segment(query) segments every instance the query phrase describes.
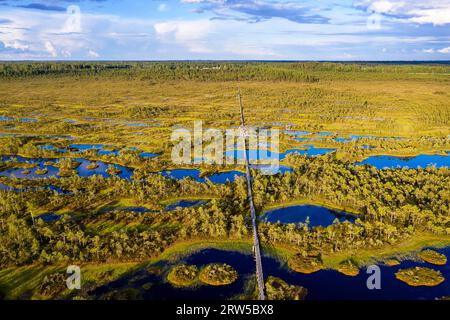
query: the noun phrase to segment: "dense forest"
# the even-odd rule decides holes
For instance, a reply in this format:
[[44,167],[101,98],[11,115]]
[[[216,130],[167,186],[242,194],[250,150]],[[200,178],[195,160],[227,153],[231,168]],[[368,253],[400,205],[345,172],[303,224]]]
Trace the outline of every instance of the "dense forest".
[[[127,182],[118,178],[105,179],[96,176],[86,179],[75,177],[49,181],[71,191],[71,194],[61,195],[46,189],[19,193],[11,191],[0,191],[1,237],[2,266],[21,265],[34,262],[51,263],[66,261],[135,261],[155,256],[174,241],[192,238],[244,238],[249,236],[249,221],[246,184],[244,178],[239,178],[233,183],[221,185],[199,183],[190,179],[175,181],[153,174],[136,172],[142,177],[141,181]],[[379,170],[368,167],[355,167],[341,162],[331,156],[314,158],[293,155],[288,158],[295,169],[294,173],[274,176],[266,176],[254,171],[255,179],[254,186],[255,200],[260,212],[265,206],[299,199],[321,200],[357,213],[358,220],[355,224],[338,222],[326,228],[309,228],[305,225],[260,224],[262,240],[273,245],[280,242],[292,245],[298,250],[320,250],[326,252],[356,248],[378,247],[397,242],[424,232],[439,235],[449,235],[450,187],[450,172],[448,168]],[[214,198],[208,205],[171,212],[159,211],[137,214],[124,211],[100,212],[94,208],[105,199],[133,198],[137,200],[137,204],[179,197],[206,196]],[[51,224],[45,223],[37,217],[32,219],[34,210],[44,207],[49,213],[64,207],[77,214],[66,215],[64,219]]]
[[405,74],[411,73],[420,74],[428,73],[437,74],[449,74],[450,65],[440,64],[407,64],[403,65],[364,63],[330,63],[308,62],[280,62],[276,63],[254,62],[225,62],[193,62],[187,63],[179,62],[89,62],[31,63],[20,62],[0,64],[0,77],[18,77],[56,75],[75,76],[86,76],[137,77],[144,80],[160,81],[171,80],[229,81],[262,81],[266,80],[277,81],[293,81],[316,82],[323,78],[328,79],[330,74],[339,75],[350,75],[354,77],[360,74],[370,74],[371,78],[384,75],[401,77]]

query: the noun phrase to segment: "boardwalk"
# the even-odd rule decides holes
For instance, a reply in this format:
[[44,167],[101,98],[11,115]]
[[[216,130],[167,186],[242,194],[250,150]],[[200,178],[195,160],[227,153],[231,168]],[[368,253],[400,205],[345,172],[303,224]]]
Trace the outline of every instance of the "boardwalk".
[[[255,259],[256,267],[256,277],[259,294],[259,300],[266,300],[265,294],[264,279],[261,258],[259,239],[257,231],[256,212],[253,201],[252,186],[251,176],[249,164],[249,160],[247,156],[247,143],[244,137],[244,156],[246,167],[246,176],[248,188],[248,193],[250,208],[252,222],[253,236],[253,251]],[[239,90],[238,94],[238,98],[240,107],[241,121],[241,125],[243,132],[245,129],[245,122],[241,95]]]

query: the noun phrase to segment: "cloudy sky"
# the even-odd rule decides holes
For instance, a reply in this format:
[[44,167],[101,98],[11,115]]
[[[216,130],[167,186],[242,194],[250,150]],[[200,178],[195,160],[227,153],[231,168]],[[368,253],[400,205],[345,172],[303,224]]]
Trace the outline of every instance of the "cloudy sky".
[[294,0],[0,0],[0,60],[161,60],[184,59],[247,59],[270,60],[450,60],[450,0],[403,0],[398,1],[382,0]]

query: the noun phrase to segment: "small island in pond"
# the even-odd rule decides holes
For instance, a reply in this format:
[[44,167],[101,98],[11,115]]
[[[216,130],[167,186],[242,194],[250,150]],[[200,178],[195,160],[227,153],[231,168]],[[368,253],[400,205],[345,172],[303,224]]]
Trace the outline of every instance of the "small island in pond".
[[426,262],[437,265],[444,265],[448,262],[446,256],[438,252],[431,250],[424,250],[418,254],[419,257]]
[[429,268],[421,267],[413,267],[415,268],[403,269],[400,270],[395,274],[397,279],[402,281],[406,283],[411,286],[417,287],[418,286],[436,286],[442,283],[446,279],[442,275],[440,271],[434,270]]
[[227,285],[232,283],[238,279],[238,275],[235,269],[229,265],[225,264],[210,264],[203,268],[200,273],[199,278],[203,283],[215,286]]
[[388,259],[390,260],[386,260],[385,263],[384,261],[385,265],[393,267],[391,266],[395,266],[400,265],[400,261],[399,261],[396,259]]
[[306,288],[299,286],[289,284],[283,280],[277,277],[269,276],[266,281],[266,286],[267,298],[270,300],[304,300],[308,292]]
[[359,273],[359,269],[357,265],[351,260],[348,260],[341,263],[340,264],[337,269],[339,272],[348,276],[357,276]]
[[85,167],[89,170],[94,170],[98,168],[100,166],[95,162],[93,162],[89,164]]
[[171,269],[167,276],[167,280],[173,285],[179,287],[183,287],[192,286],[196,283],[197,279],[198,269],[195,265],[189,265],[181,264]]

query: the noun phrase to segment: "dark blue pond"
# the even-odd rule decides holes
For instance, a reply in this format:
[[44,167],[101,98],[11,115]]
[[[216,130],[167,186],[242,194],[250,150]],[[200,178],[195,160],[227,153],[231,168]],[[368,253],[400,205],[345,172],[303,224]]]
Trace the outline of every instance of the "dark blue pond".
[[[78,174],[82,177],[89,177],[93,175],[100,175],[104,177],[110,177],[106,170],[111,164],[100,161],[96,161],[98,167],[94,169],[89,169],[86,167],[92,163],[92,162],[88,160],[84,159],[75,159],[81,162],[81,165],[77,169]],[[117,176],[126,180],[130,180],[133,174],[133,170],[130,168],[115,164],[111,165],[121,171]]]
[[197,169],[176,169],[172,170],[168,170],[160,172],[164,176],[172,179],[181,180],[185,178],[190,177],[200,182],[204,182],[204,178],[200,178],[200,175],[201,171]]
[[35,118],[22,118],[21,117],[20,122],[28,123],[32,123],[40,121],[39,120]]
[[[160,172],[163,176],[174,179],[179,180],[190,177],[197,181],[202,183],[206,182],[206,178],[200,177],[200,170],[196,169],[174,169],[176,170],[171,170]],[[223,172],[217,173],[207,177],[211,182],[218,184],[223,184],[227,182],[233,182],[236,176],[244,176],[243,172],[235,171],[229,171],[227,172]]]
[[179,208],[184,208],[193,207],[205,204],[208,201],[202,200],[181,200],[174,203],[167,205],[165,208],[166,211],[171,211],[175,210]]
[[[72,144],[68,147],[77,151],[78,152],[83,152],[89,150],[96,150],[96,153],[100,155],[111,155],[118,156],[121,150],[112,149],[110,148],[106,149],[106,147],[110,147],[112,146],[101,144]],[[40,146],[41,149],[46,150],[60,152],[67,152],[68,150],[60,148],[57,148],[51,145]],[[147,152],[141,152],[139,155],[144,158],[151,158],[159,156],[159,154]],[[127,150],[135,151],[138,149],[134,147],[124,149]]]
[[[280,161],[284,160],[288,154],[297,154],[309,156],[314,156],[327,154],[335,151],[335,149],[327,148],[316,148],[312,145],[305,145],[306,149],[290,149],[283,153],[272,152],[269,150],[260,149],[256,150],[247,150],[247,156],[250,162],[263,161],[270,161],[276,159]],[[244,150],[237,150],[230,150],[225,152],[225,156],[236,160],[240,160],[244,159]]]
[[286,224],[291,223],[305,223],[309,216],[309,227],[321,226],[326,227],[332,224],[336,219],[342,222],[345,221],[355,222],[356,217],[347,213],[329,209],[324,207],[312,205],[298,205],[294,206],[280,208],[266,212],[261,218],[264,221],[274,223],[278,222]]
[[151,158],[159,156],[159,154],[147,152],[144,152],[140,153],[140,156],[144,158]]
[[[24,163],[36,164],[37,166],[33,168],[29,168],[30,173],[25,173],[25,169],[21,168],[11,168],[0,172],[0,176],[5,176],[9,178],[15,177],[21,179],[38,179],[54,177],[59,177],[58,175],[59,169],[53,165],[44,165],[47,161],[55,163],[59,161],[59,159],[27,158],[19,156],[1,156],[1,161],[9,161],[13,159],[19,162]],[[80,177],[89,177],[96,174],[105,177],[110,177],[106,170],[111,164],[106,163],[100,161],[96,161],[98,167],[94,169],[88,169],[87,166],[91,164],[91,161],[82,158],[73,159],[81,163],[79,167],[75,169]],[[111,165],[113,166],[122,172],[116,176],[125,179],[130,180],[133,174],[133,169],[115,164]],[[37,174],[35,170],[41,170],[46,169],[49,171],[45,174]]]
[[216,184],[223,184],[229,182],[233,182],[236,178],[237,177],[241,177],[245,176],[245,174],[241,172],[237,171],[228,171],[226,172],[222,172],[214,174],[210,176],[208,176],[208,179],[212,182]]
[[71,144],[70,143],[69,148],[76,149],[80,151],[84,151],[93,149],[100,150],[104,148],[106,146],[103,144]]
[[[186,299],[192,300],[197,299],[205,299],[209,300],[228,299],[235,297],[247,290],[251,291],[252,287],[246,289],[245,284],[248,279],[254,279],[255,263],[251,254],[213,249],[206,249],[181,258],[176,263],[165,261],[156,264],[164,269],[159,275],[149,273],[146,269],[142,269],[135,273],[114,281],[91,292],[96,297],[101,299],[104,294],[113,291],[119,292],[133,287],[138,290],[138,296],[144,299],[155,300]],[[383,265],[379,265],[381,272],[381,290],[369,290],[366,285],[367,278],[371,275],[366,274],[365,269],[361,269],[359,275],[355,277],[350,277],[333,270],[324,270],[308,275],[295,272],[290,270],[279,261],[272,257],[263,255],[262,262],[265,277],[272,276],[278,277],[292,284],[308,288],[307,300],[432,300],[438,297],[450,295],[450,266],[437,266],[411,261],[404,261],[398,266],[390,267]],[[218,287],[203,285],[193,289],[185,288],[176,288],[164,280],[172,265],[179,263],[192,264],[201,267],[210,263],[227,263],[237,270],[239,277],[237,281],[232,284]],[[395,273],[400,269],[413,267],[415,266],[426,266],[440,271],[447,280],[435,287],[411,287],[395,278]],[[450,248],[436,250],[450,257]],[[144,289],[143,285],[149,283],[153,284],[148,289]]]
[[128,211],[128,212],[143,213],[150,212],[151,210],[145,207],[119,207],[121,208],[117,208],[117,210]]
[[397,168],[397,167],[414,169],[419,167],[424,168],[434,165],[438,168],[443,167],[450,167],[450,158],[448,154],[447,156],[441,155],[420,155],[413,157],[402,157],[388,156],[384,155],[382,156],[372,156],[356,164],[357,165],[365,165],[363,164],[371,165],[379,169],[390,168]]
[[56,186],[52,185],[50,185],[41,187],[31,188],[26,188],[22,189],[14,188],[4,184],[0,183],[0,190],[7,191],[21,192],[30,191],[34,191],[42,189],[45,189],[53,191],[59,194],[69,194],[72,192],[64,190]]
[[258,170],[263,174],[268,175],[280,174],[284,174],[288,172],[293,172],[293,170],[291,167],[284,165],[275,166],[265,165],[253,165],[249,166],[253,169]]
[[53,222],[61,219],[62,217],[63,216],[52,213],[48,213],[46,214],[42,214],[35,218],[40,219],[41,219],[45,222]]

